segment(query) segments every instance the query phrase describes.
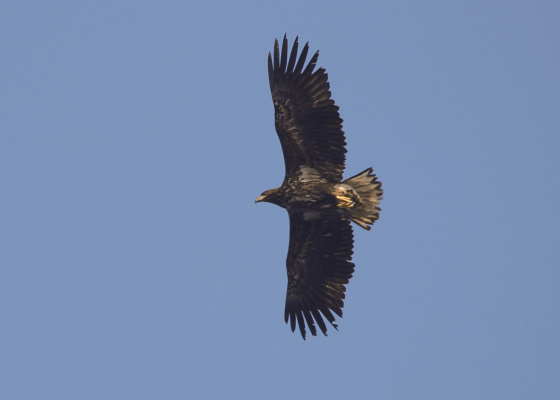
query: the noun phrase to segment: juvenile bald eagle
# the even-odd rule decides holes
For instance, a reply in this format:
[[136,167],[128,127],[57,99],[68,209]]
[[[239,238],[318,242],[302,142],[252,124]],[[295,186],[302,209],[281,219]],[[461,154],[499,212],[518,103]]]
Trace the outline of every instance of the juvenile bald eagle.
[[274,48],[274,57],[269,52],[268,67],[270,87],[275,110],[275,127],[280,140],[285,162],[285,177],[281,187],[263,192],[254,202],[270,202],[288,210],[290,222],[290,238],[287,259],[288,286],[285,308],[285,322],[290,321],[291,330],[295,332],[296,322],[304,340],[306,336],[306,323],[312,335],[317,335],[316,323],[325,336],[328,330],[322,316],[337,330],[332,311],[341,318],[346,287],[354,271],[354,265],[351,261],[353,250],[353,233],[350,220],[367,230],[379,217],[379,203],[382,197],[381,184],[371,168],[343,181],[342,174],[345,167],[345,139],[338,107],[332,99],[327,75],[323,67],[314,71],[318,58],[318,50],[304,67],[309,47],[307,42],[298,58],[298,40],[297,36],[288,59],[288,41],[284,35],[281,56],[277,39]]

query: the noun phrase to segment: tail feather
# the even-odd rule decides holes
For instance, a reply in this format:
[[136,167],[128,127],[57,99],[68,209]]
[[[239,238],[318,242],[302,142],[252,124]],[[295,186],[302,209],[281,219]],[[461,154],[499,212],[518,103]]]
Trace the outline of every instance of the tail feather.
[[381,182],[377,181],[377,178],[371,167],[364,171],[342,182],[352,187],[357,192],[360,201],[353,207],[348,209],[350,213],[350,219],[357,224],[366,230],[370,230],[373,223],[379,219],[379,215],[380,209],[379,204],[383,194],[381,186]]

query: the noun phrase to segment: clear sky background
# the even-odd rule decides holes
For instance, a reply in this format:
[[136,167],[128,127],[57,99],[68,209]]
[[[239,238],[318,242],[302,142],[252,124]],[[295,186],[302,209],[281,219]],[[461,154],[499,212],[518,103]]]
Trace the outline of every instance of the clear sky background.
[[[560,1],[299,2],[125,1],[7,1],[0,4],[0,398],[5,399],[336,399],[559,399],[560,390]],[[326,337],[309,337],[305,342],[283,322],[289,220],[284,209],[268,204],[253,204],[260,192],[281,185],[285,166],[274,127],[266,61],[275,39],[287,33],[291,43],[296,35],[314,51],[320,49],[319,65],[327,68],[333,97],[340,107],[349,146],[346,178],[372,165],[384,186],[381,217],[370,232],[355,228],[355,274],[348,287],[344,316]]]

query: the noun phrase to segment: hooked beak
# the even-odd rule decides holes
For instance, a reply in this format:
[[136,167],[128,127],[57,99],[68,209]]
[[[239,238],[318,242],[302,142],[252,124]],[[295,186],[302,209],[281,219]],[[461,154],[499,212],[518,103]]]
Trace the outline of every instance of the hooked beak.
[[255,199],[255,203],[257,203],[262,201],[267,197],[264,194],[259,196]]

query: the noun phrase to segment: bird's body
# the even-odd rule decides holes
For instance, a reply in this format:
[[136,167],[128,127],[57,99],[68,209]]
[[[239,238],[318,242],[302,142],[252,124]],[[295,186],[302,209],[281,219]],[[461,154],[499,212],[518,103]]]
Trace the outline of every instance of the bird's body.
[[280,57],[278,41],[275,42],[274,59],[269,53],[269,77],[275,112],[275,125],[282,147],[286,168],[285,180],[280,187],[266,191],[255,200],[269,202],[287,209],[290,219],[290,242],[287,259],[288,286],[284,321],[290,321],[291,329],[295,331],[296,321],[304,340],[306,322],[312,334],[316,335],[315,322],[326,336],[327,330],[322,315],[337,329],[332,311],[341,318],[345,288],[354,271],[354,264],[350,262],[353,251],[353,235],[350,220],[367,230],[379,217],[379,202],[382,196],[381,184],[370,168],[346,180],[342,180],[345,158],[345,140],[338,108],[330,97],[328,77],[323,68],[313,71],[318,57],[318,51],[303,69],[308,50],[307,43],[297,61],[298,41],[296,37],[289,59],[287,40],[285,36]]

